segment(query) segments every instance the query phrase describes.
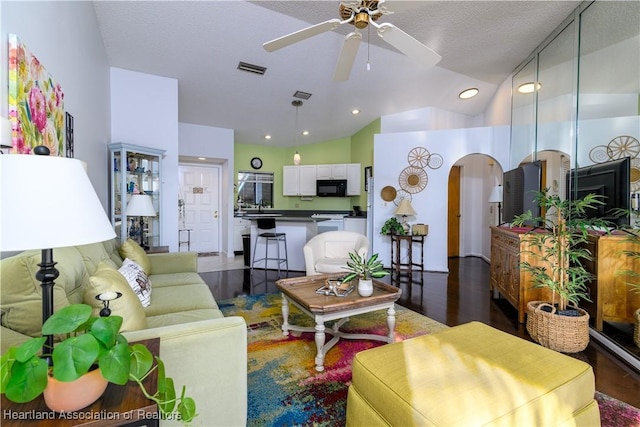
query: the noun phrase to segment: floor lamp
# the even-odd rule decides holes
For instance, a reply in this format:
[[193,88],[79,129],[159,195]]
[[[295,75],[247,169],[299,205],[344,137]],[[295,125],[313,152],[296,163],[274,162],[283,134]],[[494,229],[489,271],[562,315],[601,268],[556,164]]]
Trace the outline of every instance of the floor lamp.
[[[75,159],[44,155],[5,154],[0,156],[0,251],[20,251],[34,249],[40,249],[42,253],[40,267],[35,276],[41,283],[42,291],[42,318],[43,324],[53,313],[53,288],[59,273],[55,267],[56,263],[53,258],[53,248],[81,245],[109,240],[115,237],[115,232],[81,162]],[[53,348],[53,336],[47,336],[43,348],[43,356],[51,363],[50,355]]]
[[[140,225],[139,240],[138,242],[143,249],[148,249],[149,247],[144,240],[144,217],[156,217],[156,212],[152,202],[151,196],[144,194],[133,194],[125,210],[125,215],[128,217],[140,217]],[[133,222],[131,226],[133,229]]]
[[494,186],[490,194],[488,202],[491,203],[497,203],[498,205],[498,225],[501,225],[501,204],[503,200],[503,189],[502,185],[497,185],[495,186]]

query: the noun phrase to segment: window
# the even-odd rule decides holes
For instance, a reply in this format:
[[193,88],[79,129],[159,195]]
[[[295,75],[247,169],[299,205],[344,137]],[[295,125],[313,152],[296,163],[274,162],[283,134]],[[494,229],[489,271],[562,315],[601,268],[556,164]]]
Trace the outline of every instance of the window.
[[273,207],[273,193],[274,173],[264,173],[240,171],[238,174],[238,194],[237,203],[239,208],[254,208],[260,205],[264,207]]

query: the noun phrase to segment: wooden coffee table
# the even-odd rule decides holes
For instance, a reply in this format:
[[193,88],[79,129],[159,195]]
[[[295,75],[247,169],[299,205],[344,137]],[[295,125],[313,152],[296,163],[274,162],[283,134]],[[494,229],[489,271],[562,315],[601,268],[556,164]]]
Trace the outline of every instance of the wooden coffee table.
[[[324,285],[328,279],[341,277],[345,274],[324,274],[277,280],[276,284],[282,295],[283,335],[288,336],[290,331],[315,332],[315,339],[317,350],[315,361],[317,371],[324,371],[324,358],[326,354],[341,338],[348,339],[360,339],[375,340],[390,343],[394,342],[395,314],[395,303],[401,295],[401,289],[373,280],[374,290],[373,295],[366,297],[359,296],[356,289],[345,297],[340,297],[331,295],[317,294],[316,290]],[[374,334],[354,334],[342,332],[338,329],[353,316],[383,309],[387,310],[386,319],[389,333],[385,336]],[[306,327],[288,324],[289,309],[290,302],[315,321],[315,327]],[[325,322],[337,320],[329,330],[325,329]],[[325,343],[325,333],[331,334],[334,338]]]

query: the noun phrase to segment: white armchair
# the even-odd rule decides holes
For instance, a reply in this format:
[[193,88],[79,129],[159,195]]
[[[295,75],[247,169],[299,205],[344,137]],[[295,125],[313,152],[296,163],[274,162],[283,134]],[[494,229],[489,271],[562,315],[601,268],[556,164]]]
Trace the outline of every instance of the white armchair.
[[349,260],[349,252],[358,252],[361,256],[366,257],[368,253],[369,246],[369,242],[366,236],[355,232],[345,231],[329,231],[317,235],[308,241],[303,249],[305,260],[306,276],[327,273],[334,273],[345,272],[346,265]]

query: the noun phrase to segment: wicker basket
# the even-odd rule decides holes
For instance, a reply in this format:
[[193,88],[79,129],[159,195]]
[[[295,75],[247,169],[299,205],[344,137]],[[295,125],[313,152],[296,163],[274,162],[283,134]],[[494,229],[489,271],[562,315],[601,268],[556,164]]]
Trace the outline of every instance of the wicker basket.
[[[574,353],[579,352],[585,349],[589,342],[589,316],[587,312],[577,307],[571,307],[579,312],[581,316],[574,317],[555,314],[556,310],[551,304],[539,301],[530,301],[527,306],[527,330],[533,339],[543,346],[559,352],[568,353]],[[541,310],[545,306],[549,307],[551,312]]]
[[640,347],[640,307],[639,309],[635,311],[634,316],[635,320],[634,337],[634,341],[637,346]]

